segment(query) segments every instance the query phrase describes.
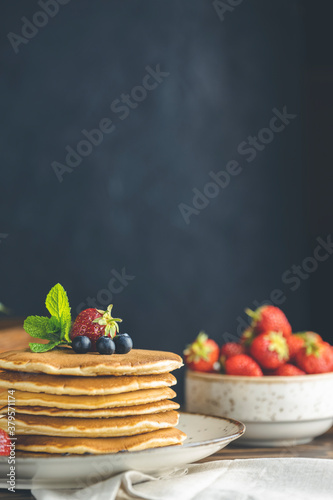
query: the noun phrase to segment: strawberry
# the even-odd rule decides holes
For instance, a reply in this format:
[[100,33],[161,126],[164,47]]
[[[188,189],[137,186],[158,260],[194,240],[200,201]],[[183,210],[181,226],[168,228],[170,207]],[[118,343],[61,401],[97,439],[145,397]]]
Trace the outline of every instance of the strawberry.
[[11,440],[10,440],[9,436],[4,430],[0,429],[0,456],[9,456],[10,452],[10,448],[9,448],[11,444]]
[[225,370],[226,374],[231,375],[254,376],[263,376],[262,370],[258,364],[249,356],[245,354],[239,354],[234,356],[233,356],[226,360],[225,365]]
[[96,341],[101,337],[105,335],[112,339],[119,331],[118,321],[119,322],[123,321],[119,318],[113,318],[111,314],[113,305],[112,304],[108,306],[107,311],[91,308],[82,311],[77,317],[72,327],[70,337],[72,341],[78,336],[85,336],[89,338],[91,342],[91,351],[96,351]]
[[291,326],[282,310],[274,306],[264,305],[253,311],[249,309],[246,309],[246,313],[252,318],[252,322],[251,326],[254,330],[255,334],[259,334],[270,331],[277,332],[281,332],[284,337],[288,337],[292,332]]
[[221,367],[222,372],[225,368],[225,364],[226,360],[233,356],[240,354],[244,354],[246,351],[245,346],[241,344],[234,342],[228,342],[221,347],[220,352],[220,359],[219,359]]
[[248,327],[248,328],[244,330],[241,336],[240,342],[246,348],[250,347],[251,344],[256,335],[252,327]]
[[188,345],[184,351],[184,359],[186,364],[188,368],[195,371],[204,372],[209,372],[214,371],[214,364],[218,361],[219,357],[220,350],[218,344],[213,340],[208,338],[208,335],[201,331],[193,343]]
[[286,338],[286,339],[289,351],[289,360],[294,360],[295,357],[297,353],[304,345],[304,340],[301,336],[294,334],[293,334]]
[[273,369],[277,368],[286,362],[289,358],[289,352],[287,342],[284,336],[279,332],[267,332],[259,335],[254,339],[250,348],[250,354],[259,364],[263,369]]
[[245,350],[244,346],[238,343],[234,342],[228,342],[221,347],[220,354],[222,356],[226,358],[224,359],[228,359],[233,356],[239,354],[244,354]]
[[278,376],[292,376],[305,375],[306,373],[302,370],[294,365],[287,363],[277,368],[272,374]]
[[301,348],[310,343],[315,342],[323,342],[322,337],[318,334],[314,332],[310,331],[306,331],[304,332],[300,332],[293,334],[289,338],[288,336],[287,340],[289,351],[289,360],[295,361],[296,354]]
[[310,331],[305,331],[303,332],[298,332],[293,335],[295,335],[300,338],[301,338],[306,342],[316,341],[317,342],[323,342],[323,341],[322,337],[318,334],[314,332]]
[[333,371],[333,351],[330,345],[323,341],[319,341],[313,340],[311,341],[307,341],[304,346],[296,355],[296,360],[297,366],[303,370],[308,374],[324,373],[328,372]]

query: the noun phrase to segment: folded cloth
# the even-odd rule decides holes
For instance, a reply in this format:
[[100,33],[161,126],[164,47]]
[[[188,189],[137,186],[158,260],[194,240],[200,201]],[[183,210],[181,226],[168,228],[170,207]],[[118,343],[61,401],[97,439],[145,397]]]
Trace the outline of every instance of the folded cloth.
[[79,490],[32,490],[36,500],[129,500],[138,499],[161,500],[295,500],[333,500],[333,460],[327,459],[293,458],[260,458],[258,459],[225,460],[193,465],[154,477],[135,471],[128,471],[86,488]]

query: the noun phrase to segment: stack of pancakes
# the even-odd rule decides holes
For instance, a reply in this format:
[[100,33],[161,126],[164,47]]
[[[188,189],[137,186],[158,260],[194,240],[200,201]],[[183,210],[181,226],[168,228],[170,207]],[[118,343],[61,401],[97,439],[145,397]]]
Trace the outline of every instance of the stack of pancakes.
[[177,429],[179,405],[171,400],[177,395],[170,387],[176,384],[176,378],[169,372],[182,366],[182,360],[178,355],[166,352],[141,350],[134,349],[125,355],[104,356],[96,353],[76,354],[71,348],[63,348],[44,353],[32,353],[29,349],[0,353],[0,417],[0,428],[7,430],[7,418],[8,390],[14,389],[15,407],[16,448],[28,452],[43,453],[70,453],[74,454],[93,453],[113,453],[125,450],[139,450],[182,443],[187,435]]

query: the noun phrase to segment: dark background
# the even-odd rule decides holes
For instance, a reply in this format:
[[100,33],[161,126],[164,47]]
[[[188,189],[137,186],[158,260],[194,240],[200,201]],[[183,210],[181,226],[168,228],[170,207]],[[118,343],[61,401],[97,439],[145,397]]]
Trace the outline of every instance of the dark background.
[[[21,35],[24,15],[30,20],[40,8],[35,0],[13,0],[1,3],[0,82],[1,129],[0,298],[16,317],[46,313],[42,303],[48,290],[58,281],[66,288],[74,313],[90,298],[102,297],[114,270],[135,276],[121,292],[113,295],[114,313],[124,319],[122,331],[131,333],[136,347],[169,350],[180,353],[202,328],[219,343],[239,334],[244,308],[269,299],[274,288],[283,291],[282,307],[295,330],[313,329],[332,342],[331,315],[333,256],[318,264],[318,268],[301,280],[295,292],[282,279],[283,274],[314,254],[318,236],[326,240],[332,229],[332,86],[333,74],[331,24],[333,9],[330,0],[318,2],[295,0],[244,0],[221,20],[212,1],[198,0],[139,1],[71,0],[15,53],[6,35],[11,32]],[[229,160],[237,160],[243,171],[197,215],[192,215],[187,225],[178,208],[179,203],[192,204],[193,187],[202,192],[211,171],[224,170]],[[105,117],[112,119],[116,128],[70,173],[65,173],[60,184],[51,165],[55,161],[64,163],[67,145],[74,148],[83,137],[81,129],[92,130]],[[275,107],[282,112],[283,106],[297,117],[250,162],[236,151],[240,143],[269,124]],[[148,67],[158,66],[170,74],[123,120],[109,109],[111,102],[140,85]]]

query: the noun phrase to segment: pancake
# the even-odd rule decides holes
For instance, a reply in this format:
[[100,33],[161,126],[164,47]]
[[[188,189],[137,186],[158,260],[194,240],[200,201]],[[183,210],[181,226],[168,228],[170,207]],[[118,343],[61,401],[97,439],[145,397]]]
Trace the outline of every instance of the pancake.
[[70,348],[55,349],[48,352],[40,353],[31,352],[29,348],[23,350],[11,351],[0,353],[0,369],[25,372],[42,373],[53,375],[69,375],[89,377],[89,376],[106,375],[120,376],[127,375],[145,375],[167,373],[182,366],[182,359],[176,354],[168,352],[133,349],[126,355],[101,355],[97,353],[77,354]]
[[[93,438],[127,436],[135,435],[176,426],[179,420],[179,416],[177,412],[173,411],[157,413],[157,414],[109,418],[107,419],[64,418],[26,415],[22,414],[16,414],[15,419],[15,435],[40,435],[51,436],[74,437],[86,437]],[[8,426],[7,418],[0,419],[0,429],[7,430]]]
[[90,377],[57,376],[53,375],[10,371],[4,371],[0,373],[0,388],[11,389],[29,392],[42,392],[50,394],[67,395],[100,395],[124,393],[144,389],[158,388],[172,386],[177,383],[176,379],[171,373],[155,375],[131,376],[112,377],[108,376]]
[[175,428],[168,428],[133,436],[126,437],[96,438],[76,438],[62,437],[40,436],[18,436],[16,443],[16,449],[29,452],[62,454],[66,453],[81,454],[87,453],[98,454],[116,453],[120,451],[137,451],[152,448],[181,444],[185,440],[186,436],[183,432]]
[[[173,401],[163,400],[158,402],[126,407],[110,408],[91,410],[80,410],[78,409],[74,410],[53,408],[36,406],[16,406],[16,414],[20,414],[41,415],[59,417],[90,418],[100,418],[121,417],[125,416],[150,414],[179,409],[179,404]],[[6,405],[2,408],[0,408],[0,418],[5,416],[8,412]]]
[[[15,403],[19,406],[44,406],[53,408],[68,409],[97,409],[106,408],[127,407],[151,403],[173,398],[177,395],[171,388],[165,387],[166,388],[141,390],[120,394],[89,396],[79,396],[57,395],[42,393],[34,393],[19,391],[15,391]],[[0,392],[0,406],[7,405],[8,397],[7,391]]]

